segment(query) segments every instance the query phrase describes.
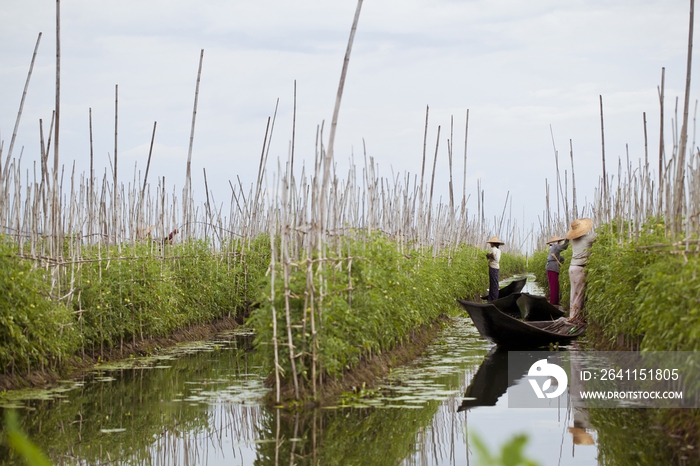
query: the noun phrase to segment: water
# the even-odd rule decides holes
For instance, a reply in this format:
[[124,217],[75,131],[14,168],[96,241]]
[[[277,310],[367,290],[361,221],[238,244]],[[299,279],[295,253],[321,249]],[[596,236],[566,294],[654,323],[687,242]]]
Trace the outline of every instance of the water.
[[[251,334],[231,332],[211,341],[182,345],[154,358],[136,359],[103,367],[79,380],[65,381],[53,389],[13,392],[0,398],[4,406],[18,407],[23,427],[31,439],[58,464],[241,465],[453,465],[478,464],[472,436],[477,435],[494,453],[515,434],[527,433],[526,456],[543,465],[597,465],[599,436],[585,411],[572,409],[564,396],[556,409],[508,409],[508,393],[502,393],[502,367],[484,364],[495,357],[490,344],[481,339],[467,317],[454,317],[422,355],[408,366],[397,368],[372,388],[360,387],[342,396],[335,407],[292,413],[264,407],[260,401],[268,389],[263,385],[265,376],[249,349]],[[606,424],[611,440],[605,454],[614,460],[616,449],[626,449],[625,420],[598,413]],[[468,387],[479,383],[486,387],[481,398],[465,397]],[[0,446],[0,464],[20,464],[4,446]],[[632,464],[636,462],[612,461],[608,464]],[[645,442],[660,450],[657,442]]]

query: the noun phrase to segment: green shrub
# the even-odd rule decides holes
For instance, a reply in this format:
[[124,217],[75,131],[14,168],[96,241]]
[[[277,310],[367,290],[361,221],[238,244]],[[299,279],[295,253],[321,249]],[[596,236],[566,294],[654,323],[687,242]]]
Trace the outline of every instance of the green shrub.
[[[206,242],[196,241],[167,246],[165,250],[151,242],[105,247],[84,248],[80,260],[63,265],[37,268],[34,261],[20,259],[16,244],[11,239],[1,237],[0,245],[0,374],[36,369],[49,364],[56,370],[60,362],[82,350],[92,353],[144,338],[164,336],[190,325],[208,323],[221,316],[232,316],[260,300],[260,283],[269,265],[269,241],[265,236],[248,242],[234,241],[215,250]],[[71,302],[66,303],[52,294],[65,294],[68,289]]]
[[[379,234],[366,238],[344,238],[341,252],[329,250],[327,261],[321,262],[311,256],[316,299],[312,300],[307,287],[307,259],[296,261],[291,270],[289,281],[289,319],[295,355],[296,372],[303,381],[310,381],[314,345],[322,372],[331,377],[339,377],[343,371],[356,365],[362,357],[389,350],[406,341],[422,326],[435,322],[439,315],[456,312],[456,297],[476,299],[488,286],[488,270],[483,250],[465,244],[448,254],[436,254],[429,248],[403,252],[396,243]],[[274,356],[272,315],[274,306],[281,368],[286,381],[290,382],[292,377],[283,273],[279,263],[275,271],[275,298],[271,303],[268,299],[252,316],[251,322],[256,331],[255,345],[272,367]],[[523,272],[525,263],[524,258],[513,258],[504,253],[502,274]],[[269,296],[272,284],[270,274],[265,289]],[[313,335],[311,324],[312,314],[317,334]]]
[[681,350],[694,351],[700,349],[700,303],[697,298],[700,294],[700,281],[698,277],[700,262],[696,248],[685,255],[666,238],[663,224],[650,220],[636,239],[623,241],[610,225],[599,228],[598,239],[593,246],[591,258],[588,265],[586,313],[587,319],[601,327],[604,337],[613,342],[620,336],[641,342],[641,348],[651,350]]
[[[207,323],[226,315],[231,316],[242,310],[247,302],[259,301],[258,287],[247,285],[251,281],[258,283],[265,270],[262,266],[269,257],[268,249],[261,249],[261,242],[256,240],[246,252],[246,258],[254,258],[244,268],[239,250],[246,245],[236,243],[228,245],[219,253],[213,251],[211,246],[203,241],[192,241],[187,243],[168,246],[167,255],[150,243],[143,243],[100,251],[102,258],[111,256],[116,259],[90,262],[82,267],[73,304],[80,313],[79,324],[83,334],[85,347],[91,349],[143,338],[163,336],[190,325]],[[122,261],[119,257],[129,258]]]
[[35,267],[32,261],[19,259],[16,247],[9,239],[0,236],[0,372],[9,373],[37,369],[47,364],[54,366],[77,348],[77,332],[73,325],[73,318],[68,308],[51,297],[51,275],[44,269]]

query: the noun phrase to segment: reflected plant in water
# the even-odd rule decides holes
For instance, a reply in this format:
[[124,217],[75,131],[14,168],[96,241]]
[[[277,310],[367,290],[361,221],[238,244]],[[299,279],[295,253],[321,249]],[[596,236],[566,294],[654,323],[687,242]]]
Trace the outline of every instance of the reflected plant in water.
[[523,452],[528,440],[528,436],[524,434],[519,434],[514,436],[508,441],[502,445],[500,455],[495,457],[489,448],[477,434],[473,433],[470,436],[471,440],[474,445],[477,452],[477,464],[484,466],[538,466],[538,464],[532,460],[525,457]]
[[591,422],[598,432],[599,452],[600,457],[606,459],[604,464],[612,466],[679,465],[698,464],[698,453],[695,445],[696,441],[693,437],[672,432],[677,429],[681,432],[688,429],[687,423],[698,425],[697,410],[648,409],[610,409],[598,408],[589,410]]

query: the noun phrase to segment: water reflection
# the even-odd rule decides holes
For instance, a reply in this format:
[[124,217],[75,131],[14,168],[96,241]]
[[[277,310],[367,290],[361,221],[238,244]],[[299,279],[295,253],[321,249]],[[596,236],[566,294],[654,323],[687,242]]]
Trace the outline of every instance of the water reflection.
[[[476,432],[495,451],[514,434],[527,433],[530,441],[525,453],[543,465],[635,464],[629,452],[623,451],[630,435],[642,436],[620,428],[628,422],[643,423],[635,417],[618,415],[622,410],[581,411],[563,399],[556,409],[509,409],[507,388],[519,384],[528,367],[519,368],[520,378],[507,373],[507,354],[491,348],[478,334],[467,318],[455,318],[417,361],[395,370],[374,387],[348,394],[334,407],[295,413],[261,407],[261,400],[267,390],[263,383],[267,371],[260,368],[254,353],[246,351],[251,336],[230,334],[209,342],[185,345],[170,353],[125,364],[103,366],[100,371],[81,380],[68,382],[49,392],[26,392],[3,398],[6,406],[22,406],[22,425],[29,435],[58,464],[243,465],[273,466],[286,465],[453,465],[476,464],[468,439],[470,432]],[[6,448],[0,445],[0,464],[21,464]],[[658,435],[648,442],[656,451],[669,452]],[[605,456],[598,463],[598,448],[604,449]],[[637,442],[638,448],[646,448],[643,442]],[[651,438],[647,425],[644,436]]]
[[525,376],[531,365],[539,358],[535,353],[521,352],[525,357],[530,353],[531,357],[518,358],[518,367],[509,369],[508,351],[494,346],[485,357],[483,361],[469,383],[462,404],[458,407],[458,412],[480,406],[495,406],[498,401],[506,392],[509,387]]

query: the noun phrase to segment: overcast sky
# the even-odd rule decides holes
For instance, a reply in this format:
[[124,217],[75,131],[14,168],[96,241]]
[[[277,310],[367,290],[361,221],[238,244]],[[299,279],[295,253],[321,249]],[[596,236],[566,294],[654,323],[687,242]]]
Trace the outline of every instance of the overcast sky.
[[[447,199],[449,119],[454,115],[455,189],[461,199],[465,116],[469,108],[467,183],[470,210],[476,212],[476,182],[481,179],[485,192],[487,217],[500,215],[508,190],[511,194],[513,215],[535,225],[544,208],[545,178],[553,182],[555,171],[550,124],[563,168],[570,172],[569,143],[572,139],[579,197],[591,197],[601,171],[599,95],[604,96],[607,169],[617,172],[617,156],[625,157],[627,143],[632,160],[644,158],[643,111],[647,116],[651,160],[657,161],[659,114],[658,93],[662,67],[666,68],[667,115],[673,114],[676,96],[682,102],[685,82],[689,1],[672,0],[365,0],[354,44],[340,114],[335,154],[341,170],[353,151],[360,162],[363,140],[385,176],[405,171],[420,175],[426,105],[430,105],[429,162],[434,152],[437,127],[441,125],[437,194]],[[204,196],[202,168],[207,168],[209,186],[218,202],[229,202],[228,180],[239,176],[246,186],[255,180],[267,119],[281,99],[271,148],[269,170],[277,169],[276,157],[286,160],[292,132],[293,88],[297,80],[296,160],[313,161],[316,126],[331,118],[343,57],[356,5],[355,0],[197,0],[64,0],[61,4],[61,162],[87,169],[89,157],[88,109],[92,108],[97,172],[103,172],[114,149],[114,86],[119,85],[119,132],[120,182],[132,181],[134,162],[144,169],[154,120],[158,125],[150,177],[165,176],[169,186],[183,187],[200,49],[205,49],[193,153],[194,195]],[[7,151],[38,32],[43,33],[14,152],[16,156],[24,146],[23,167],[39,158],[39,118],[48,126],[55,99],[55,2],[50,0],[1,0],[0,9],[0,133]]]

